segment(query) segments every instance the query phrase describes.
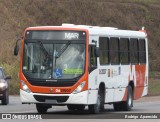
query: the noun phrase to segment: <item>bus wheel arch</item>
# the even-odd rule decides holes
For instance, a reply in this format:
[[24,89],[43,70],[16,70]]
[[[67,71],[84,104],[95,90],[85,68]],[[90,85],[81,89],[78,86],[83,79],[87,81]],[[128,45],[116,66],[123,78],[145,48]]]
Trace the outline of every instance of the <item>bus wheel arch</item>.
[[134,82],[132,81],[130,81],[127,87],[127,97],[126,101],[117,102],[113,103],[114,109],[116,111],[130,111],[131,110],[133,106],[133,102],[134,90]]
[[127,99],[127,100],[123,102],[123,110],[126,111],[130,111],[131,110],[133,106],[134,92],[134,81],[130,81],[128,85]]
[[89,111],[92,113],[99,113],[99,112],[104,110],[105,95],[105,85],[102,81],[99,86],[97,97],[97,101],[96,104],[91,105],[87,106],[89,107]]
[[130,111],[132,109],[133,105],[133,89],[131,85],[128,85],[127,99],[126,101],[122,102],[124,112],[125,111]]

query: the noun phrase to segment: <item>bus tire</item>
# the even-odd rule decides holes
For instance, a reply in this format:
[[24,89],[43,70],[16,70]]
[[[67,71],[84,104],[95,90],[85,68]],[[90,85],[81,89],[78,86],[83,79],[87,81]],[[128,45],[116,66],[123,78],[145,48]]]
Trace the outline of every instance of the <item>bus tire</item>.
[[72,110],[70,111],[75,110],[80,110],[81,111],[85,109],[85,105],[67,105],[68,110]]
[[122,109],[122,102],[116,102],[118,103],[114,103],[113,106],[115,111],[121,111]]
[[76,109],[74,105],[67,105],[68,110],[71,110],[72,111]]
[[133,105],[133,90],[131,86],[129,84],[128,88],[127,101],[123,102],[122,101],[123,106],[123,110],[126,111],[130,111],[132,109]]
[[105,95],[104,91],[101,90],[100,93],[100,111],[104,111],[104,107]]
[[[99,91],[98,94],[97,100],[96,104],[90,105],[88,106],[90,113],[92,113],[96,114],[100,112],[102,106],[104,106],[103,100],[102,95],[101,93],[103,93]],[[102,103],[103,105],[101,105]]]
[[37,112],[41,114],[42,114],[46,113],[48,109],[47,105],[42,104],[38,104],[37,102],[36,106]]
[[128,89],[127,100],[126,101],[113,103],[114,110],[117,111],[130,111],[133,106],[133,91],[131,86],[129,84]]
[[85,105],[77,105],[76,108],[78,110],[83,111],[85,109]]

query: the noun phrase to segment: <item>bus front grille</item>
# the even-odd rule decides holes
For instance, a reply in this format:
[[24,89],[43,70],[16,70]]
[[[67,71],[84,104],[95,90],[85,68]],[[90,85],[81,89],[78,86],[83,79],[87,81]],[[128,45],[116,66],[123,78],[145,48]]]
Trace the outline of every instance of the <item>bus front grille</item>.
[[38,95],[34,95],[34,97],[37,101],[41,102],[45,102],[47,100],[54,100],[58,102],[59,103],[66,102],[68,100],[69,96],[48,96]]

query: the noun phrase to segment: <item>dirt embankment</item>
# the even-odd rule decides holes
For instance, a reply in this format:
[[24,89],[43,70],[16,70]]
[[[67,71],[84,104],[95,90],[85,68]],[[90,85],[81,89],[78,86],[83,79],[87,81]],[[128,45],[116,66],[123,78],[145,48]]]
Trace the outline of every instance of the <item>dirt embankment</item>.
[[5,67],[8,74],[12,76],[11,88],[11,92],[15,92],[14,88],[19,86],[17,84],[18,78],[17,74],[19,66],[19,58],[13,56],[13,49],[15,42],[17,36],[23,36],[23,32],[25,28],[31,26],[56,25],[60,25],[64,23],[84,24],[88,25],[105,26],[116,27],[122,29],[139,30],[143,25],[146,29],[148,34],[149,42],[149,53],[150,71],[160,71],[160,55],[159,57],[160,51],[160,23],[159,25],[160,19],[160,1],[156,0],[117,0],[72,0],[0,0],[0,26],[1,24],[0,31],[0,65]]

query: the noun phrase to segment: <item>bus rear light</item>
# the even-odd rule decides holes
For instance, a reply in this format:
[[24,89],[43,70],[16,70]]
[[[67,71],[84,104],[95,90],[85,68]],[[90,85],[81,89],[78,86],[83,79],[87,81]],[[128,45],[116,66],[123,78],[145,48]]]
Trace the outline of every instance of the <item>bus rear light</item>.
[[75,94],[81,92],[83,88],[85,85],[86,81],[82,81],[84,82],[81,82],[79,86],[71,93]]
[[24,81],[21,81],[22,87],[23,90],[29,93],[31,92],[31,91],[25,83]]

